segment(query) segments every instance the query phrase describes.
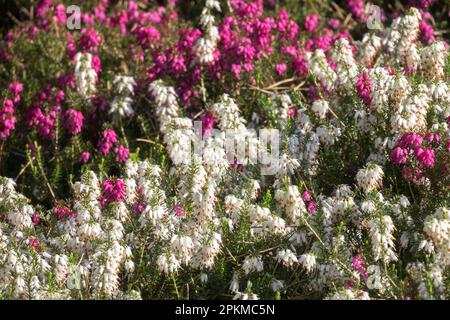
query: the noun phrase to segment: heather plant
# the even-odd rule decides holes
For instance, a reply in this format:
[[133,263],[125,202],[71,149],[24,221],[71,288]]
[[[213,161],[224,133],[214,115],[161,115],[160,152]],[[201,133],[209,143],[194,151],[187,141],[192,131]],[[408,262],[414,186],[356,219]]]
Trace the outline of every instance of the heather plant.
[[[15,17],[0,41],[0,299],[449,299],[450,158],[450,121],[448,23],[448,8],[439,1],[398,1],[392,6],[362,1],[261,1],[232,0],[170,1],[84,1],[76,11],[67,10],[74,2],[42,0]],[[71,19],[80,19],[80,29],[68,26]]]

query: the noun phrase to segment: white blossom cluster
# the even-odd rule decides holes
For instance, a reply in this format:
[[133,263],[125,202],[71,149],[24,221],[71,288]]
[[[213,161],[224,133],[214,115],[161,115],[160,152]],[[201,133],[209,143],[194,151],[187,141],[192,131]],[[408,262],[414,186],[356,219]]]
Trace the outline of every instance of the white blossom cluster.
[[198,39],[194,47],[194,51],[200,64],[205,64],[210,63],[214,61],[214,54],[220,37],[218,29],[215,23],[214,11],[221,12],[220,2],[216,0],[206,0],[205,5],[202,11],[200,18],[200,24],[203,30],[204,35]]
[[84,98],[88,98],[95,94],[96,90],[97,74],[95,70],[92,65],[92,54],[88,53],[82,53],[80,52],[76,54],[75,59],[76,62],[74,74],[77,90]]
[[134,114],[132,106],[133,101],[131,97],[134,95],[134,88],[136,85],[134,78],[129,76],[117,75],[113,82],[115,89],[116,95],[112,102],[110,108],[108,112],[112,115],[114,121],[117,122],[122,118],[128,118]]

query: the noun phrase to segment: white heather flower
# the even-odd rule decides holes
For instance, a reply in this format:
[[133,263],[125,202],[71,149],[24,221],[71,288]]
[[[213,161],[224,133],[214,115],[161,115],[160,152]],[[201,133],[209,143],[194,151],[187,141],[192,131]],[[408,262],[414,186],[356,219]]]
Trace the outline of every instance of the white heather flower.
[[356,179],[359,186],[367,193],[373,190],[377,189],[381,186],[384,173],[382,169],[379,165],[373,163],[369,163],[365,169],[360,169],[357,174]]
[[376,206],[374,202],[370,200],[366,200],[368,201],[363,201],[361,204],[361,210],[367,213],[372,213],[376,211]]
[[275,279],[271,282],[271,289],[275,292],[279,291],[284,288],[284,281]]
[[308,63],[310,69],[315,78],[319,80],[322,85],[328,90],[334,89],[337,76],[335,72],[329,65],[323,50],[318,49],[314,52],[313,56],[309,51],[305,56],[305,58]]
[[370,300],[369,294],[367,292],[360,290],[356,290],[349,288],[343,288],[332,295],[326,298],[328,300]]
[[421,83],[414,92],[401,101],[401,103],[397,105],[395,111],[391,117],[391,132],[395,134],[405,133],[425,130],[427,123],[427,112],[429,108],[430,96],[427,94],[428,88]]
[[187,236],[182,236],[174,235],[171,240],[171,246],[172,252],[175,252],[177,259],[178,260],[186,265],[188,265],[189,262],[192,257],[192,251],[194,247],[194,246],[193,242],[191,238]]
[[361,61],[362,65],[372,65],[375,58],[378,54],[382,46],[382,39],[373,33],[366,33],[363,37],[361,42],[357,42],[355,43],[358,48],[358,61]]
[[9,223],[17,230],[25,230],[33,226],[32,222],[31,217],[34,213],[33,207],[27,204],[28,200],[21,194],[17,193],[15,190],[15,184],[13,180],[8,178],[0,177],[0,208],[2,208],[3,213]]
[[270,98],[272,102],[276,107],[275,111],[276,109],[278,119],[278,123],[281,125],[285,125],[286,124],[289,117],[289,109],[292,108],[293,104],[291,99],[289,95],[287,94],[273,94]]
[[298,260],[299,262],[305,269],[308,273],[312,271],[315,267],[316,263],[316,258],[314,255],[310,254],[304,254],[300,256]]
[[324,119],[326,116],[329,110],[329,105],[327,101],[325,100],[315,100],[312,106],[312,110],[320,119]]
[[339,88],[346,89],[351,89],[356,80],[358,74],[357,65],[354,59],[349,43],[347,39],[340,39],[335,42],[335,48],[333,51],[332,58],[335,63],[336,61],[336,68],[335,70],[337,77],[336,83]]
[[65,282],[68,275],[68,258],[67,256],[63,254],[63,255],[54,255],[55,267],[53,271],[54,271],[56,279],[59,283],[61,283]]
[[366,281],[367,287],[372,290],[382,290],[384,286],[382,281],[380,267],[375,265],[371,265],[367,268],[368,278]]
[[383,57],[386,62],[395,63],[404,63],[404,59],[408,50],[417,38],[419,33],[419,24],[422,17],[420,13],[416,8],[413,7],[409,9],[406,15],[395,19],[386,33],[387,35],[383,42],[383,44],[386,48],[385,56]]
[[202,283],[204,284],[208,282],[208,275],[205,273],[201,273],[200,275],[200,279],[201,283]]
[[229,290],[233,293],[235,293],[239,292],[239,278],[237,273],[235,272],[233,275]]
[[214,53],[216,49],[220,36],[219,35],[218,29],[215,25],[215,19],[213,15],[213,10],[220,12],[220,4],[218,1],[214,1],[208,0],[205,5],[200,17],[200,24],[203,30],[203,36],[198,39],[193,49],[197,57],[197,61],[201,64],[205,64],[210,63],[214,61]]
[[416,44],[414,42],[409,48],[406,55],[406,64],[408,68],[415,71],[418,67],[420,60],[419,50],[418,49]]
[[225,211],[232,219],[235,223],[239,220],[241,207],[243,206],[244,202],[244,200],[238,198],[232,195],[229,195],[225,197],[225,201],[224,203],[225,207]]
[[221,12],[220,2],[217,0],[206,0],[205,7],[209,9],[213,9],[219,12]]
[[434,214],[426,217],[423,230],[433,241],[437,246],[446,246],[448,247],[450,235],[450,210],[444,207],[440,207],[442,208],[437,209]]
[[127,118],[133,115],[134,111],[131,105],[133,101],[131,97],[134,95],[134,87],[136,83],[133,77],[117,75],[114,80],[113,84],[114,84],[116,96],[115,97],[108,112],[112,115],[115,122],[117,122],[122,118]]
[[387,108],[393,78],[386,69],[381,67],[377,67],[369,70],[371,98],[371,103],[370,108],[374,110],[382,110]]
[[238,106],[235,102],[233,98],[232,98],[227,94],[223,94],[220,99],[220,102],[216,103],[212,106],[212,110],[214,114],[215,118],[219,119],[219,126],[221,130],[232,129],[237,129],[242,127],[247,121],[240,115],[240,111]]
[[[281,262],[284,266],[289,268],[294,266],[297,262],[298,264],[298,260],[296,256],[291,250],[287,249],[283,249],[283,250],[278,251],[276,257],[277,262]],[[276,291],[278,290],[273,290]]]
[[401,104],[410,93],[411,91],[411,87],[406,77],[402,75],[401,75],[391,78],[390,83],[390,90],[389,92],[390,98],[394,103],[397,106]]
[[395,227],[390,216],[384,215],[380,217],[376,217],[368,222],[369,234],[371,238],[372,246],[372,251],[374,256],[374,260],[377,261],[382,260],[387,263],[398,260],[394,250],[395,250],[394,239],[393,233],[395,229]]
[[430,91],[434,101],[445,103],[449,103],[450,101],[450,94],[448,86],[446,82],[441,80],[435,84],[436,83],[429,84]]
[[[166,87],[160,79],[151,83],[149,87],[149,90],[153,96],[155,102],[157,107],[156,111],[156,115],[159,119],[160,122],[164,122],[169,118],[174,118],[178,116],[179,106],[177,100],[177,96],[173,87]],[[165,127],[162,129],[166,129]]]
[[78,92],[85,98],[91,97],[96,91],[95,85],[97,80],[97,75],[96,71],[92,68],[92,55],[89,53],[84,53],[78,52],[75,57],[76,63],[74,75],[75,80]]
[[298,160],[289,156],[288,154],[284,153],[280,156],[280,157],[277,162],[276,171],[275,173],[278,178],[282,178],[286,176],[290,176],[294,174],[296,170],[300,167],[300,164]]
[[264,268],[263,263],[260,256],[256,256],[258,257],[246,257],[243,262],[242,267],[242,268],[245,273],[245,274],[249,274],[251,272],[259,272],[263,271]]
[[279,205],[279,206],[285,210],[289,221],[292,223],[299,223],[299,219],[307,213],[305,204],[302,199],[299,191],[297,186],[292,185],[288,186],[287,190],[279,189],[276,190],[274,199]]
[[444,42],[440,41],[435,41],[429,46],[422,49],[421,54],[420,65],[420,69],[428,78],[433,79],[442,79],[444,76],[444,69],[447,59],[448,53],[445,46]]
[[180,263],[173,254],[168,255],[162,254],[157,257],[156,264],[157,268],[160,272],[164,272],[166,274],[172,273],[177,271],[180,267]]

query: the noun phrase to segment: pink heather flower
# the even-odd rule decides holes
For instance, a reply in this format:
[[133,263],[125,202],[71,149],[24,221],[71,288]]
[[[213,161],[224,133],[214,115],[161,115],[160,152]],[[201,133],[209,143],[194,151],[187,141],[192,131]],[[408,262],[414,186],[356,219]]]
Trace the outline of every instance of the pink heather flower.
[[72,36],[70,32],[67,32],[66,36],[67,40],[66,50],[68,55],[70,59],[73,59],[75,56],[77,52],[77,48]]
[[38,214],[36,213],[34,213],[31,218],[32,221],[34,225],[39,225],[40,222],[40,218]]
[[98,20],[102,22],[106,20],[105,6],[99,5],[94,7],[93,8],[92,12],[93,10],[94,15]]
[[20,98],[19,94],[23,91],[23,84],[16,81],[14,81],[9,85],[8,89],[10,92],[10,93],[14,95],[14,103],[16,103],[20,102]]
[[87,13],[81,13],[82,23],[85,25],[92,26],[94,23],[94,15]]
[[328,22],[329,26],[334,29],[338,28],[340,24],[340,20],[338,19],[330,19]]
[[48,9],[52,3],[52,0],[41,0],[38,4],[36,8],[36,15],[41,18],[44,18],[46,13]]
[[235,75],[236,79],[240,80],[240,75],[242,71],[242,68],[240,64],[232,64],[231,67],[231,72]]
[[276,71],[279,76],[280,74],[280,76],[285,74],[287,69],[287,67],[285,63],[281,63],[276,65]]
[[402,176],[403,176],[405,180],[410,181],[414,181],[416,178],[416,173],[414,169],[415,168],[410,167],[406,167],[402,169]]
[[435,156],[434,151],[430,148],[428,148],[418,154],[417,157],[420,163],[425,166],[429,168],[430,168],[434,167],[435,161]]
[[56,127],[56,112],[53,111],[48,114],[42,114],[42,112],[41,111],[39,115],[38,113],[37,124],[39,134],[42,138],[49,139],[53,139],[55,135],[55,133],[53,129]]
[[390,156],[391,160],[394,164],[398,165],[406,163],[408,151],[407,150],[400,147],[395,147],[391,152]]
[[64,100],[65,96],[64,91],[60,90],[58,90],[55,95],[55,103],[59,104]]
[[414,155],[417,159],[424,151],[422,147],[416,147],[414,150]]
[[27,145],[30,151],[32,156],[35,156],[36,154],[36,148],[34,144],[35,143],[30,143],[32,142],[28,143],[28,145]]
[[57,220],[60,220],[64,218],[71,218],[75,217],[76,213],[75,212],[71,212],[69,208],[67,206],[63,206],[61,207],[57,207],[53,209],[54,212],[57,218]]
[[252,17],[250,18],[259,17],[263,12],[263,1],[261,0],[256,1],[236,0],[231,0],[231,4],[234,12],[240,17]]
[[427,133],[425,136],[425,140],[430,144],[432,144],[433,142],[438,145],[439,145],[441,140],[441,136],[437,133]]
[[174,207],[175,215],[179,217],[184,217],[186,216],[186,212],[183,209],[179,203],[177,203]]
[[294,118],[296,114],[296,109],[292,108],[289,108],[288,110],[288,114],[292,120],[293,118],[294,120]]
[[446,145],[447,147],[447,151],[450,152],[450,139],[447,139]]
[[174,74],[178,74],[186,72],[187,68],[185,64],[185,63],[184,59],[182,55],[176,55],[176,56],[172,58],[172,62],[171,67],[174,73]]
[[357,284],[357,280],[355,279],[351,279],[347,281],[346,281],[344,285],[344,286],[346,289],[350,289],[354,288]]
[[3,106],[0,110],[0,139],[5,139],[10,136],[11,132],[11,131],[15,129],[15,121],[16,119],[14,115],[14,105],[12,101],[8,99],[4,101]]
[[230,163],[230,166],[234,169],[238,170],[242,170],[243,169],[243,165],[239,163],[238,163],[237,159],[234,159],[232,163]]
[[100,153],[104,155],[108,154],[113,146],[117,141],[117,135],[113,129],[107,129],[103,131],[102,135],[102,139],[100,140],[98,145]]
[[304,76],[308,74],[308,65],[307,61],[302,57],[304,56],[297,56],[294,61],[293,64],[293,68],[299,76]]
[[99,44],[100,44],[100,38],[97,34],[93,28],[87,29],[83,28],[81,31],[81,36],[79,41],[83,51],[85,52],[88,51],[97,52]]
[[397,145],[403,148],[409,148],[414,150],[421,147],[423,141],[423,137],[421,135],[413,133],[409,133],[411,134],[405,134],[400,138]]
[[314,33],[316,30],[318,24],[319,18],[320,17],[316,14],[313,14],[305,17],[304,26],[305,30],[311,33]]
[[288,10],[282,9],[279,13],[278,19],[279,19],[276,24],[276,27],[281,34],[280,38],[282,41],[286,39],[293,40],[296,36],[298,33],[299,27],[294,21],[289,19],[289,15],[287,11]]
[[314,201],[310,201],[307,206],[307,208],[308,212],[309,212],[314,215],[315,215],[316,211],[316,203]]
[[98,74],[102,71],[101,60],[99,56],[97,55],[93,55],[92,58],[91,66],[95,71]]
[[333,41],[333,40],[330,36],[326,35],[322,35],[313,40],[312,39],[312,43],[316,48],[317,49],[321,49],[325,51],[326,50],[330,47]]
[[285,46],[281,48],[281,53],[286,54],[292,57],[297,57],[297,49],[293,46]]
[[427,23],[423,18],[420,22],[419,27],[421,34],[425,44],[428,45],[432,44],[435,40],[434,31],[432,26],[428,24]]
[[147,205],[143,203],[134,203],[132,207],[133,211],[136,213],[140,214],[146,209]]
[[316,100],[320,98],[319,97],[318,91],[316,87],[317,86],[311,85],[308,88],[308,93],[312,100]]
[[312,201],[311,200],[311,195],[310,191],[306,190],[307,191],[303,192],[302,196],[302,200],[306,202]]
[[66,24],[67,20],[66,9],[64,5],[62,4],[58,4],[55,8],[55,16],[58,23],[62,24]]
[[364,280],[367,280],[368,276],[365,266],[365,261],[363,257],[360,256],[362,255],[356,254],[352,260],[352,266],[355,271],[357,271],[358,274],[362,276]]
[[103,195],[102,204],[104,205],[113,202],[121,202],[125,199],[126,195],[126,187],[124,182],[120,179],[108,179],[103,182],[102,187],[103,185]]
[[32,236],[26,241],[26,242],[33,250],[37,252],[39,250],[40,244],[40,243],[36,237]]
[[123,146],[124,145],[119,145],[119,146],[115,148],[116,155],[115,160],[118,163],[124,164],[126,161],[129,157],[129,149]]
[[213,129],[214,125],[215,118],[214,118],[213,114],[209,113],[203,114],[202,114],[200,118],[202,123],[202,135],[206,137],[209,136]]
[[366,106],[370,105],[372,100],[370,86],[371,88],[371,82],[369,76],[367,72],[362,72],[358,77],[356,84],[357,91],[359,95],[363,101]]
[[161,37],[161,36],[158,30],[153,26],[149,26],[145,27],[138,27],[135,32],[135,35],[138,42],[142,47],[150,47],[158,43]]
[[254,67],[252,63],[244,63],[243,68],[244,66],[244,70],[248,72],[252,72]]
[[90,152],[88,151],[84,151],[80,156],[79,160],[82,164],[86,164],[89,161],[90,157]]
[[84,117],[82,113],[81,112],[74,109],[70,109],[65,112],[64,117],[65,122],[64,124],[67,131],[73,135],[80,133],[83,125]]
[[365,21],[367,18],[365,12],[365,5],[363,0],[347,0],[347,5],[350,12],[358,19],[362,21]]
[[408,2],[408,6],[413,7],[415,7],[421,9],[425,9],[429,7],[432,4],[433,0],[409,0]]

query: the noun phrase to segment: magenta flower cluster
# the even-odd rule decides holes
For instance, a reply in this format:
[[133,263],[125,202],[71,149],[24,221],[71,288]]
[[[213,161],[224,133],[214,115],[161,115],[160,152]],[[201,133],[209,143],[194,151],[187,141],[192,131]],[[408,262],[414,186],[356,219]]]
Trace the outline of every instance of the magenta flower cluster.
[[107,129],[102,132],[102,136],[98,143],[98,151],[103,155],[108,155],[116,144],[117,146],[113,149],[116,154],[115,158],[116,162],[120,163],[124,163],[128,159],[129,155],[129,149],[120,144],[117,145],[118,139],[116,132],[112,129]]
[[15,129],[16,118],[14,114],[14,105],[20,103],[20,94],[23,89],[23,84],[16,82],[12,82],[8,88],[8,92],[12,99],[5,99],[2,103],[0,99],[0,139],[5,139],[10,136],[11,132]]
[[103,189],[103,195],[101,201],[102,204],[105,205],[109,203],[116,202],[121,202],[125,199],[126,193],[126,187],[124,181],[120,179],[108,179],[104,181],[102,185]]
[[[436,162],[436,155],[441,147],[444,147],[444,151],[450,153],[449,143],[450,139],[447,139],[445,147],[442,143],[442,138],[440,134],[431,132],[424,135],[413,133],[405,134],[401,136],[393,150],[391,151],[390,156],[392,163],[398,166],[405,165],[402,171],[403,174],[406,179],[415,180],[423,177],[424,169],[434,169]],[[444,171],[448,172],[443,161]]]

